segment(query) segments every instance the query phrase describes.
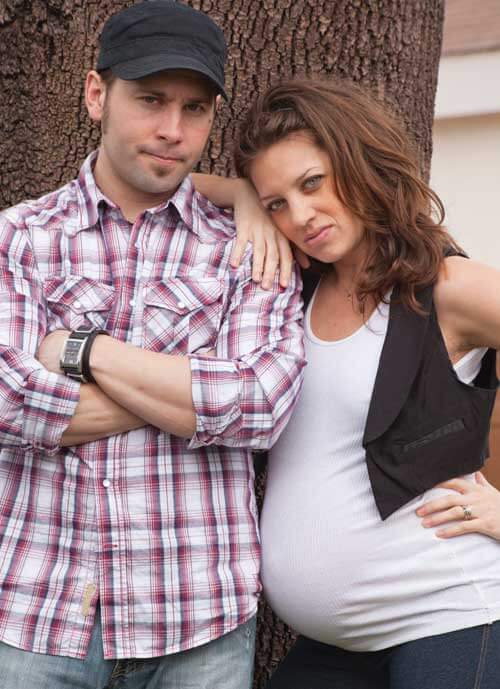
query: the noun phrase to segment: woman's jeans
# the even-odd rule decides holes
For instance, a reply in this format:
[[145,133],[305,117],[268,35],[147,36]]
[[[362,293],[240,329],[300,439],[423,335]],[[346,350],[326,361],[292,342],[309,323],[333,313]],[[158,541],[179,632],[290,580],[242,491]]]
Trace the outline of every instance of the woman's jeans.
[[[252,679],[255,627],[255,615],[251,620],[229,633],[207,644],[179,653],[134,663],[134,669],[124,677],[117,678],[109,686],[115,689],[250,689]],[[83,660],[66,657],[45,655],[24,651],[0,642],[0,689],[104,689],[109,683],[116,661],[103,659],[101,627],[97,615],[96,622],[87,657]]]
[[500,620],[491,625],[484,625],[412,641],[384,650],[372,652],[350,652],[300,636],[296,643],[268,684],[266,689],[500,689]]

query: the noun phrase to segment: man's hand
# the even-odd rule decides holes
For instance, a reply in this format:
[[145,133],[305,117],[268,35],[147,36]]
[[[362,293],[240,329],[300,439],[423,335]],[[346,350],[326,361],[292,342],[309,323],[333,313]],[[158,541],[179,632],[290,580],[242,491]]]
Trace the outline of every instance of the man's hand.
[[40,344],[36,357],[41,364],[50,372],[62,374],[60,367],[60,357],[64,344],[70,333],[70,331],[64,330],[56,330],[45,337]]

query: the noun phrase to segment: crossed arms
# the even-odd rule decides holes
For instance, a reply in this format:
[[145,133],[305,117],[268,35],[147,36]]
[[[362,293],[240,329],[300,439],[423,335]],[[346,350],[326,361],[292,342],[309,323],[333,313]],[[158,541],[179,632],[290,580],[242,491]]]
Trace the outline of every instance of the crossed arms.
[[3,447],[34,447],[50,455],[55,453],[63,446],[87,442],[150,424],[164,431],[190,439],[189,446],[195,447],[211,443],[265,450],[275,441],[290,415],[301,384],[301,370],[304,364],[301,334],[301,305],[295,274],[286,290],[276,285],[269,292],[253,282],[248,264],[242,273],[212,353],[192,352],[167,354],[148,351],[105,336],[96,338],[90,364],[98,385],[81,385],[59,374],[58,361],[65,333],[60,331],[47,335],[51,328],[40,276],[28,233],[2,216],[0,223],[0,440]]

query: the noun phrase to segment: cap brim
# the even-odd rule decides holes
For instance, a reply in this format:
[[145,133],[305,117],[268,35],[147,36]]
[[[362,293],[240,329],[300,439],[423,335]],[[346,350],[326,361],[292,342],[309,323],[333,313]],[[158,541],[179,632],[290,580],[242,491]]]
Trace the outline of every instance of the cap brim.
[[165,70],[184,69],[197,72],[208,78],[220,94],[228,101],[228,98],[223,85],[212,71],[203,63],[195,59],[183,56],[170,54],[158,54],[156,55],[146,56],[129,60],[110,67],[111,71],[120,78],[126,80],[133,80],[142,78]]

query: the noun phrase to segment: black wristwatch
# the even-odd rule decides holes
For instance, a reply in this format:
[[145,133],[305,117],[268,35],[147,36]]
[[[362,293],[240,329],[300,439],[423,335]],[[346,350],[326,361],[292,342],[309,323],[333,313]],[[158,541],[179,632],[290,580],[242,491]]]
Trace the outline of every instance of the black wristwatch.
[[90,328],[81,327],[71,332],[62,349],[60,360],[60,368],[66,376],[83,383],[95,382],[90,370],[89,360],[91,347],[96,337],[102,334],[109,335],[106,331],[94,327]]

